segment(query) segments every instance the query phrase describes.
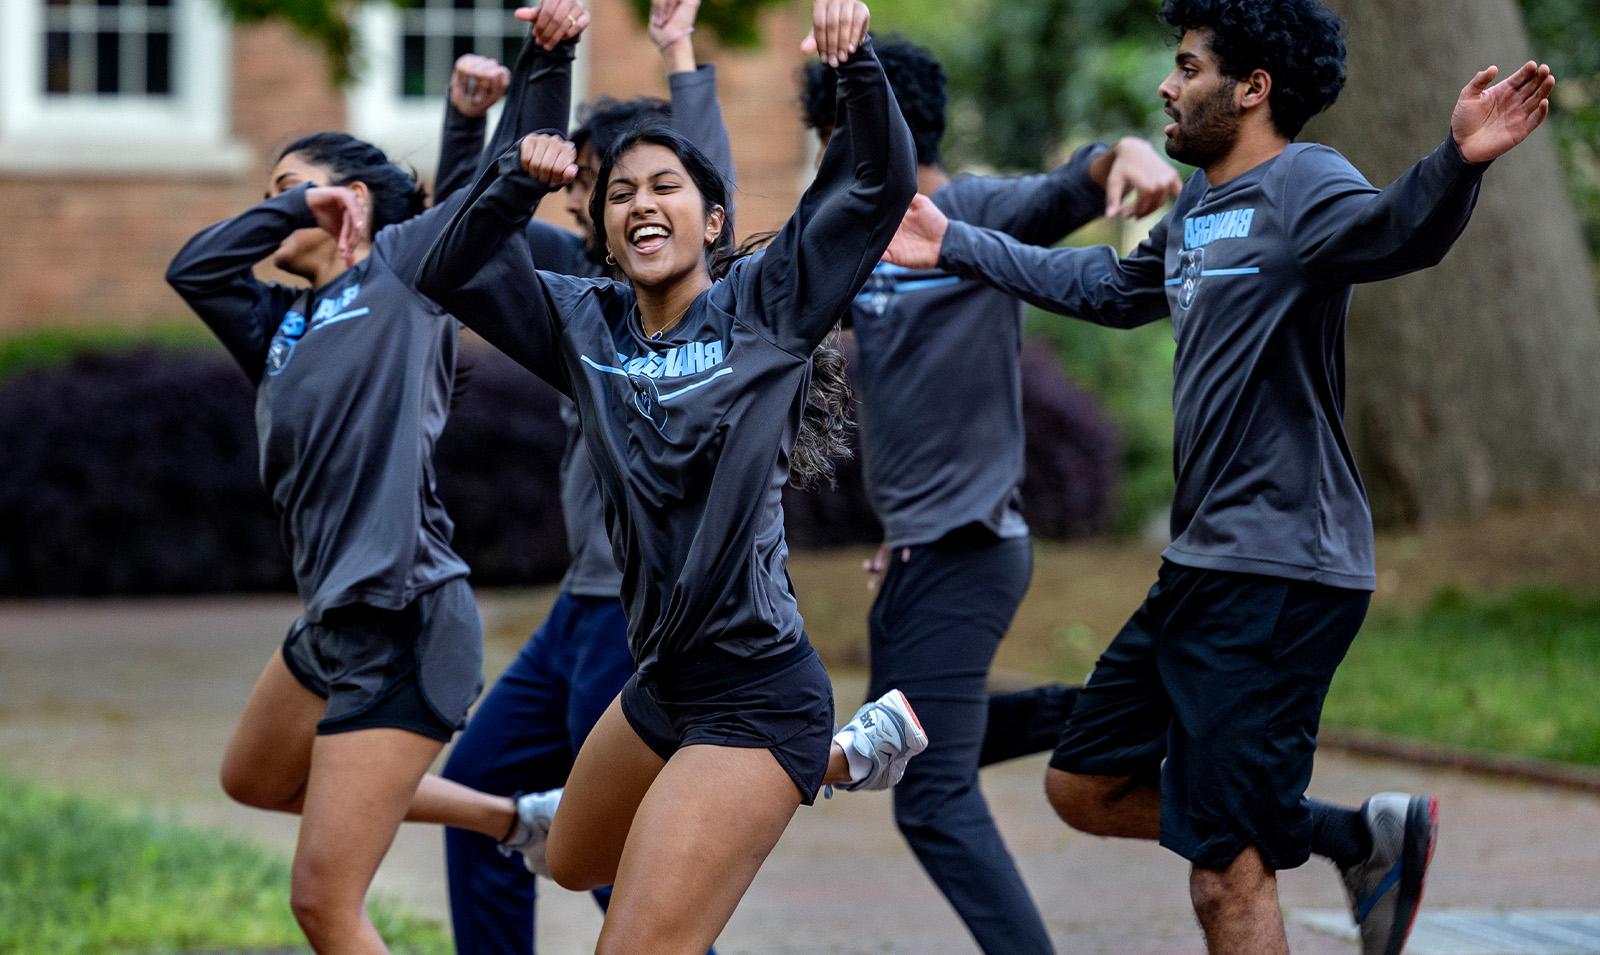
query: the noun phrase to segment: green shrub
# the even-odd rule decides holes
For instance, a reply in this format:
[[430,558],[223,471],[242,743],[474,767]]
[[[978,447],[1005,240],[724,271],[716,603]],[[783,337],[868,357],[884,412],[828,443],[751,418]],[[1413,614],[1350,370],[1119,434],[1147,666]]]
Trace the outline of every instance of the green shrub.
[[1458,746],[1600,766],[1600,709],[1594,705],[1595,686],[1600,686],[1600,599],[1577,597],[1558,590],[1526,589],[1495,596],[1476,596],[1452,589],[1441,591],[1421,613],[1382,609],[1372,613],[1333,683],[1324,714],[1325,725],[1360,728]]
[[[305,942],[289,910],[289,864],[253,845],[25,783],[0,775],[0,856],[5,870],[0,879],[0,953],[178,952],[224,948],[301,947]],[[443,953],[451,950],[441,927],[380,904],[371,907],[374,921],[396,952]]]

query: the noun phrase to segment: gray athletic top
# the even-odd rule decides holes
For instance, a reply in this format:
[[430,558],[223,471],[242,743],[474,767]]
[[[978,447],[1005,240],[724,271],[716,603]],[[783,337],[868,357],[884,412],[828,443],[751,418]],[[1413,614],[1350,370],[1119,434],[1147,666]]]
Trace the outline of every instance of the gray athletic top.
[[1375,583],[1371,513],[1342,424],[1345,384],[1343,337],[1352,283],[1384,280],[1440,262],[1471,217],[1484,167],[1466,162],[1449,139],[1380,193],[1335,150],[1315,144],[1292,144],[1280,155],[1214,190],[1200,171],[1191,177],[1173,209],[1129,257],[1119,260],[1110,248],[1045,250],[1023,245],[1002,235],[952,221],[941,255],[941,266],[986,281],[1047,309],[1109,326],[1134,327],[1171,314],[1176,345],[1174,398],[1176,491],[1167,559],[1186,566],[1263,574],[1370,591]]
[[[167,280],[221,340],[255,386],[260,475],[279,515],[281,535],[309,621],[317,621],[330,608],[355,603],[400,610],[421,593],[469,571],[450,546],[453,526],[437,496],[433,452],[448,415],[457,351],[457,322],[408,284],[423,254],[466,195],[460,192],[432,210],[379,231],[368,257],[320,289],[305,289],[258,281],[251,270],[295,230],[316,227],[301,186],[198,233],[169,265]],[[552,86],[527,81],[548,60],[526,50],[514,70],[513,92],[495,139],[503,148],[554,109],[564,118],[566,94],[551,100]]]
[[803,627],[787,572],[781,496],[790,453],[803,413],[811,352],[844,314],[889,242],[915,190],[915,162],[910,136],[869,42],[840,69],[841,122],[814,182],[769,247],[735,263],[659,342],[642,335],[630,286],[607,279],[582,279],[534,270],[522,228],[545,187],[521,172],[516,154],[509,153],[473,187],[474,198],[439,239],[418,273],[418,286],[468,322],[491,342],[575,400],[623,582],[632,653],[642,672],[709,643],[746,658],[778,654],[801,641]]
[[[559,475],[562,513],[571,560],[561,583],[561,590],[574,595],[617,598],[622,580],[607,534],[595,473],[586,456],[578,452],[581,440],[576,407],[564,396],[558,403],[566,431]],[[726,178],[731,196],[736,184],[730,143],[717,95],[715,66],[705,63],[692,72],[668,74],[673,127],[701,149]],[[582,237],[534,218],[527,225],[527,238],[535,260],[543,270],[578,277],[603,277],[609,274],[604,264],[589,256]],[[445,163],[449,165],[452,180],[461,168],[474,173],[482,150],[484,119],[464,116],[447,105],[445,141],[452,154],[442,161],[440,181],[446,180]]]
[[[1024,303],[987,284],[938,270],[914,271],[882,263],[855,301],[851,316],[859,345],[857,382],[860,394],[861,444],[866,491],[891,547],[928,544],[959,528],[979,523],[1001,538],[1023,537],[1029,532],[1021,511],[1020,487],[1025,467],[1020,358]],[[949,218],[998,230],[1029,244],[1050,245],[1102,213],[1106,196],[1090,177],[1089,166],[1105,147],[1097,145],[1080,149],[1068,163],[1049,173],[1015,179],[960,176],[931,196],[932,200]]]

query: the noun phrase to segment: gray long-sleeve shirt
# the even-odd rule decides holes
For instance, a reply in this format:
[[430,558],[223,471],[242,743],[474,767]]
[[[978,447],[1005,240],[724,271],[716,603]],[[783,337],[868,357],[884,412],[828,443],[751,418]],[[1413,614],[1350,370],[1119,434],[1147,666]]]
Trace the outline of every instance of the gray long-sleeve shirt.
[[[456,364],[456,321],[409,285],[418,262],[466,194],[377,233],[369,256],[321,288],[305,289],[258,281],[251,270],[295,230],[317,227],[302,187],[284,193],[199,233],[173,258],[166,279],[216,334],[257,388],[256,412],[261,480],[271,495],[307,618],[318,621],[327,609],[354,603],[399,610],[427,589],[467,574],[468,568],[449,546],[453,527],[436,493],[433,451],[447,418]],[[554,110],[564,123],[567,77],[535,51],[525,50],[514,72],[512,92],[494,141],[503,149]]]
[[741,260],[693,302],[681,320],[658,341],[645,337],[637,322],[633,289],[620,282],[557,275],[533,269],[522,229],[544,187],[522,173],[513,154],[475,185],[473,203],[458,215],[423,263],[417,284],[494,344],[574,399],[623,581],[632,652],[642,671],[709,643],[751,658],[781,652],[801,639],[804,630],[788,575],[780,495],[805,402],[811,352],[845,312],[879,259],[915,191],[915,165],[910,136],[869,42],[840,71],[841,129],[794,215],[767,248]]
[[[582,452],[577,407],[563,396],[558,405],[565,429],[565,443],[559,469],[560,498],[570,560],[560,586],[564,592],[580,596],[615,597],[620,593],[622,580],[607,533],[598,487],[592,466]],[[727,180],[731,196],[736,182],[730,142],[717,94],[716,67],[705,63],[692,72],[670,73],[668,79],[671,96],[672,126],[702,150]],[[526,235],[536,263],[545,271],[580,277],[600,278],[609,274],[604,264],[589,255],[582,237],[536,219],[529,221]],[[440,181],[464,186],[480,161],[485,120],[468,117],[447,104],[444,140],[448,146],[441,162]],[[728,227],[732,229],[732,209]]]
[[1113,327],[1133,327],[1171,314],[1176,345],[1174,399],[1176,492],[1167,560],[1194,567],[1254,573],[1368,590],[1375,586],[1372,525],[1367,499],[1342,424],[1345,388],[1344,329],[1353,283],[1382,280],[1437,264],[1464,229],[1474,206],[1484,166],[1467,163],[1449,139],[1380,193],[1338,153],[1324,145],[1300,144],[1215,189],[1200,172],[1191,177],[1173,209],[1129,257],[1119,260],[1110,248],[1042,250],[952,221],[939,263],[961,274],[984,279],[1043,308]]
[[[866,492],[892,548],[930,543],[959,528],[978,523],[1003,539],[1026,536],[1020,489],[1026,463],[1020,363],[1024,309],[1021,301],[985,283],[938,270],[908,270],[883,263],[854,302],[851,319],[857,340],[862,454]],[[1088,170],[1104,146],[1081,148],[1068,163],[1049,173],[1019,178],[960,176],[932,195],[932,200],[949,218],[998,230],[1029,244],[1050,245],[1102,213],[1105,197]]]

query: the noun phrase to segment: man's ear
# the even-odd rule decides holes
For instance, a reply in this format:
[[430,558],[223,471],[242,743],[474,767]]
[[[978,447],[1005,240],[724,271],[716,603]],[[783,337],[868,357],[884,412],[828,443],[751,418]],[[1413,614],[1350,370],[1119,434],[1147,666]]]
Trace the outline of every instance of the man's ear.
[[1247,77],[1235,84],[1236,103],[1242,111],[1268,103],[1272,86],[1272,78],[1266,70],[1257,69]]

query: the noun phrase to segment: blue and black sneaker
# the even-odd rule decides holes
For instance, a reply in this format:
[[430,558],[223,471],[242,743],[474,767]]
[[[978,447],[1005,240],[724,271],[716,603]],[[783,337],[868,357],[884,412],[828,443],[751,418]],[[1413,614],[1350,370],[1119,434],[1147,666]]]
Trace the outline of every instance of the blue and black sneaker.
[[1437,836],[1438,806],[1436,798],[1399,793],[1382,793],[1369,798],[1360,811],[1371,836],[1372,848],[1366,860],[1340,869],[1355,920],[1360,929],[1362,955],[1400,955],[1409,936],[1422,898],[1426,874],[1432,858]]

